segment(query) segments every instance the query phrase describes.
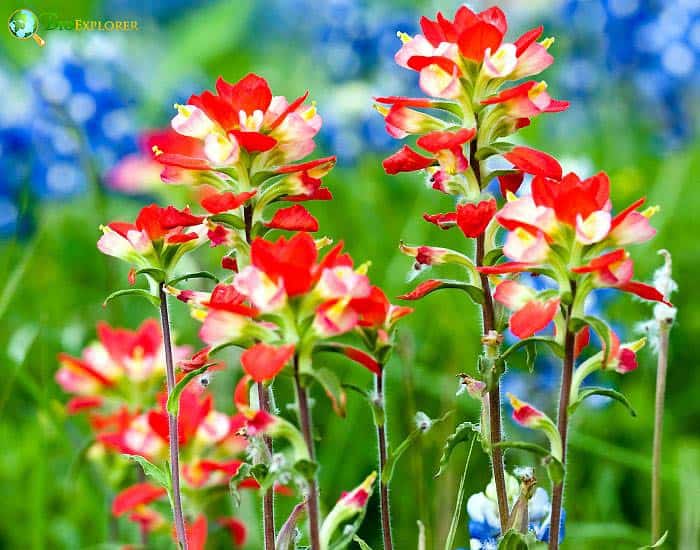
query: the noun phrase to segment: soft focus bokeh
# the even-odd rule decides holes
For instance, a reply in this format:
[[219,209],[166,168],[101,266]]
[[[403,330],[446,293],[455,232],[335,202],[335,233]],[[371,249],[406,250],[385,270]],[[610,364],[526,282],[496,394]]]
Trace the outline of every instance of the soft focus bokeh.
[[[156,200],[184,206],[182,193],[165,185],[143,155],[139,133],[168,124],[173,104],[212,85],[219,74],[233,82],[252,70],[268,78],[274,91],[294,98],[310,88],[324,122],[320,140],[323,154],[338,154],[339,164],[326,180],[336,200],[311,204],[325,234],[345,244],[358,261],[371,260],[371,277],[393,297],[405,292],[412,262],[398,252],[398,240],[461,247],[464,240],[421,221],[422,212],[445,211],[447,198],[430,191],[416,175],[385,176],[380,159],[397,148],[372,105],[372,95],[415,94],[416,75],[393,64],[397,30],[414,33],[421,13],[454,12],[457,2],[271,0],[263,2],[77,0],[2,6],[6,17],[19,6],[65,18],[137,18],[141,31],[129,33],[40,31],[47,46],[16,40],[5,29],[0,34],[0,359],[3,376],[0,385],[0,549],[91,548],[137,541],[133,526],[109,517],[112,494],[85,457],[90,435],[85,420],[65,415],[65,396],[53,380],[60,350],[76,355],[93,338],[98,319],[134,329],[152,311],[145,303],[119,302],[100,307],[107,293],[126,284],[126,267],[97,252],[98,224],[117,218],[131,219],[142,204]],[[659,236],[634,250],[638,279],[647,280],[662,261],[655,251],[665,247],[673,254],[679,315],[671,337],[664,460],[663,528],[669,530],[668,548],[697,549],[700,532],[700,377],[695,347],[700,329],[700,294],[696,289],[700,255],[700,142],[697,130],[700,101],[700,0],[504,0],[469,3],[480,10],[497,2],[507,13],[514,36],[543,21],[546,35],[555,35],[555,65],[544,74],[555,97],[573,101],[568,112],[539,118],[519,139],[562,158],[564,167],[586,176],[603,169],[611,175],[615,204],[627,204],[641,194],[662,208],[653,220]],[[433,480],[443,441],[457,422],[476,418],[477,410],[467,398],[455,398],[458,372],[474,373],[479,344],[477,308],[457,294],[438,293],[421,302],[400,331],[401,346],[388,368],[389,439],[396,446],[412,429],[417,410],[435,417],[454,407],[456,414],[407,451],[397,468],[392,490],[396,548],[416,548],[418,519],[426,525],[429,548],[443,548],[466,451],[460,447],[446,476]],[[650,475],[655,359],[649,348],[640,354],[640,368],[623,379],[613,373],[597,382],[623,389],[638,412],[634,419],[620,406],[597,400],[576,417],[570,449],[565,549],[634,548],[648,542]],[[320,393],[315,399],[322,504],[327,507],[375,467],[375,444],[370,412],[359,396],[349,395],[348,420],[338,419]],[[552,415],[559,369],[542,361],[534,375],[512,368],[505,383]],[[599,304],[616,328],[627,327],[627,340],[635,336],[633,327],[651,317],[651,306],[612,293]],[[230,410],[234,364],[210,384],[221,409]],[[468,494],[482,490],[490,476],[485,454],[474,451]],[[173,309],[179,342],[197,345],[195,323],[177,303]],[[341,361],[335,366],[342,381],[369,387],[371,374]],[[378,508],[373,501],[360,534],[372,546],[379,547]],[[250,549],[261,548],[256,507],[249,500],[242,511],[251,526]],[[213,256],[204,251],[191,261],[210,270]],[[469,545],[465,517],[457,543]],[[508,466],[527,462],[529,456],[509,455]],[[505,430],[512,435],[518,431],[507,419]]]

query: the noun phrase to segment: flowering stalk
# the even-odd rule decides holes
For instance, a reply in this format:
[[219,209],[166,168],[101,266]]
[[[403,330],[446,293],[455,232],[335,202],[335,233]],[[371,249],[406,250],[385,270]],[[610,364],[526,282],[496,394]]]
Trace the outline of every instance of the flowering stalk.
[[[658,356],[655,403],[655,414],[652,459],[652,482],[651,499],[652,517],[651,544],[655,544],[661,535],[661,468],[664,410],[665,393],[668,363],[669,335],[670,329],[675,319],[676,310],[664,304],[657,304],[654,309],[654,322],[656,323]],[[672,261],[670,253],[666,250],[660,250],[659,254],[663,256],[665,261],[663,266],[655,273],[654,281],[657,288],[664,296],[667,301],[671,294],[676,288],[676,284],[672,278]]]
[[[168,412],[169,444],[170,469],[172,481],[172,507],[176,533],[179,544],[183,550],[187,550],[187,542],[185,534],[185,527],[182,508],[180,484],[178,418],[177,413]],[[166,365],[166,379],[168,398],[175,389],[175,378],[169,315],[164,283],[159,283],[160,312]]]
[[[315,452],[313,438],[311,415],[308,399],[308,390],[302,385],[299,372],[299,364],[298,356],[295,355],[294,368],[294,381],[297,398],[297,404],[300,424],[310,460],[315,461]],[[315,473],[308,480],[308,491],[307,502],[309,521],[309,530],[310,546],[311,550],[321,550],[320,539],[319,535],[320,529],[318,495],[318,488]]]
[[[557,422],[557,427],[561,440],[562,451],[561,462],[565,467],[566,457],[569,407],[575,358],[575,333],[569,325],[571,318],[572,309],[569,305],[565,321],[566,327],[564,346],[565,354],[563,364]],[[552,492],[552,504],[549,543],[550,550],[558,550],[561,518],[563,499],[564,477],[560,482],[554,485]],[[576,289],[575,282],[571,281],[571,288],[574,302]]]
[[[379,468],[380,488],[380,510],[382,531],[384,550],[393,550],[393,543],[391,529],[391,516],[389,498],[388,484],[383,481],[383,476],[388,454],[386,428],[383,413],[381,418],[375,418],[379,456]],[[383,412],[384,408],[383,371],[383,364],[375,378],[375,387],[376,399]]]
[[[489,431],[491,444],[493,477],[495,482],[501,531],[505,532],[509,514],[506,490],[503,457],[501,448],[497,445],[501,440],[502,433],[501,422],[500,389],[500,375],[493,383],[488,393],[489,415]],[[480,279],[484,295],[482,306],[483,332],[487,336],[495,329],[495,317],[493,300],[487,275],[480,273]],[[476,248],[475,263],[477,267],[483,265],[485,244],[485,234],[481,233],[476,239]],[[476,158],[476,142],[472,141],[470,151],[471,165],[475,176],[481,188],[481,178],[479,162]],[[496,341],[492,346],[486,345],[487,349],[497,355],[498,345]]]
[[661,524],[661,474],[662,444],[665,394],[668,359],[668,351],[670,326],[659,322],[657,375],[656,384],[654,432],[653,438],[651,503],[652,511],[651,543],[653,544],[660,538]]

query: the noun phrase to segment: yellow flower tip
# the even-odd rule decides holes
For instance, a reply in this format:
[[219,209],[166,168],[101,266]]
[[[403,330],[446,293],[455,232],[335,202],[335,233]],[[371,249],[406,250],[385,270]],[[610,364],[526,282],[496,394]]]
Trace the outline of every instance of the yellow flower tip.
[[659,205],[655,205],[649,207],[642,212],[643,216],[649,219],[650,218],[656,214],[662,209]]
[[398,30],[396,34],[403,44],[405,44],[411,41],[413,39],[406,33]]
[[315,240],[315,244],[318,251],[319,250],[326,247],[327,246],[331,245],[333,243],[333,239],[327,236]]
[[646,345],[647,341],[647,337],[643,337],[635,341],[625,344],[624,347],[636,353],[637,352],[639,351]]
[[546,91],[548,86],[546,81],[543,80],[538,83],[534,86],[532,88],[529,93],[529,95],[534,96],[538,95]]
[[508,202],[512,202],[518,199],[518,198],[512,191],[508,190],[506,193],[506,199]]
[[545,49],[549,49],[554,43],[555,42],[555,38],[553,37],[549,37],[544,39],[540,42],[540,45],[544,47]]
[[374,471],[372,473],[367,476],[361,485],[361,486],[364,490],[369,491],[372,487],[377,477],[377,473],[378,472]]
[[175,102],[174,107],[178,112],[180,115],[186,118],[190,116],[191,112],[190,111],[185,105],[183,105],[176,103]]
[[523,401],[519,400],[516,396],[509,392],[508,391],[507,395],[513,408],[517,410],[524,406],[525,404]]
[[196,320],[199,321],[203,321],[206,319],[207,313],[205,310],[201,309],[192,309],[191,312],[191,317]]
[[389,111],[390,110],[386,107],[382,105],[375,103],[372,107],[383,116],[386,117]]
[[156,157],[162,155],[163,153],[163,152],[157,145],[153,145],[152,150],[152,151]]
[[356,269],[356,273],[360,274],[361,275],[365,275],[367,274],[372,263],[371,261],[367,261],[362,264]]

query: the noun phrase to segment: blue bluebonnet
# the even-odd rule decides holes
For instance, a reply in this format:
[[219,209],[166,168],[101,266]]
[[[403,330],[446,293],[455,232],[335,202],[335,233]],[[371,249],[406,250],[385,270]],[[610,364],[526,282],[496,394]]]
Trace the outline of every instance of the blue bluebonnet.
[[[470,550],[495,550],[497,546],[497,539],[500,532],[498,509],[493,482],[491,482],[483,492],[476,493],[470,496],[467,503],[467,513],[469,518]],[[551,505],[547,492],[542,488],[537,488],[528,504],[529,522],[529,530],[534,533],[538,540],[548,542],[549,536]],[[510,508],[514,505],[519,491],[518,482],[513,476],[507,474],[506,485]],[[562,511],[560,543],[564,537],[565,512]]]
[[700,62],[700,4],[695,0],[671,0],[663,2],[652,0],[568,0],[562,5],[572,59],[563,66],[561,76],[562,84],[568,87],[568,96],[576,95],[596,101],[600,99],[602,85],[609,85],[626,88],[631,84],[637,100],[645,101],[657,119],[658,136],[662,143],[672,146],[687,140],[691,135],[693,113],[689,109],[697,89],[698,75],[696,68]]

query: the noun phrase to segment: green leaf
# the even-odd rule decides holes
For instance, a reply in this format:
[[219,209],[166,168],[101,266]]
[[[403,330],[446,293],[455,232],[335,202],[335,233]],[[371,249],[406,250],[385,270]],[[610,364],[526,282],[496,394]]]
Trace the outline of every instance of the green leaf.
[[313,479],[318,469],[318,464],[313,461],[305,459],[301,459],[296,461],[294,465],[294,469],[299,473],[308,481]]
[[491,181],[495,178],[501,176],[512,175],[520,173],[518,170],[510,169],[501,169],[499,170],[495,170],[486,174],[482,179],[482,181],[485,184]]
[[353,535],[353,541],[358,543],[359,546],[361,550],[372,550],[372,548],[362,539],[358,536],[357,535]]
[[253,476],[252,475],[252,471],[253,467],[248,463],[242,463],[235,474],[229,481],[229,491],[231,495],[234,507],[237,508],[241,505],[241,498],[238,486],[243,481]]
[[498,546],[498,550],[544,550],[547,548],[547,544],[536,539],[534,533],[530,532],[526,534],[523,534],[511,529],[500,539]]
[[212,280],[218,283],[219,279],[213,274],[207,271],[201,271],[187,274],[180,276],[168,281],[167,285],[176,285],[177,283],[191,279],[207,279]]
[[125,289],[117,291],[111,294],[107,297],[103,303],[103,307],[106,307],[108,303],[115,299],[119,297],[126,296],[133,296],[143,298],[148,300],[153,305],[156,307],[160,307],[160,299],[144,289],[135,289]]
[[275,544],[275,550],[295,550],[295,544],[296,526],[303,514],[306,508],[306,500],[304,500],[295,506],[285,522],[280,529],[277,536]]
[[138,463],[146,476],[152,478],[154,482],[164,488],[170,493],[171,489],[171,485],[169,472],[165,471],[152,463],[145,458],[139,455],[126,454],[125,457]]
[[442,454],[439,461],[439,469],[433,478],[437,478],[443,474],[449,462],[450,457],[455,449],[460,443],[468,441],[470,434],[475,433],[481,435],[481,431],[480,426],[471,422],[463,422],[457,426],[455,430],[445,441]]
[[506,349],[501,355],[502,359],[507,360],[509,356],[524,347],[526,348],[533,347],[537,344],[542,344],[547,345],[558,357],[564,357],[564,350],[562,346],[553,339],[548,337],[534,336],[520,340]]
[[209,219],[213,222],[228,226],[235,229],[245,229],[245,221],[241,217],[231,214],[224,213],[211,216]]
[[601,387],[586,387],[580,391],[578,400],[575,402],[569,405],[569,414],[573,414],[575,411],[583,401],[585,399],[591,396],[598,395],[609,397],[625,406],[632,416],[637,417],[636,412],[627,398],[621,393],[613,389]]
[[441,286],[435,288],[426,293],[426,295],[439,290],[451,288],[459,289],[465,291],[476,304],[481,304],[484,300],[484,295],[482,289],[476,286],[457,280],[449,280],[437,279],[442,283]]
[[494,265],[503,255],[503,251],[502,247],[498,247],[491,250],[484,256],[483,261],[483,265],[488,266]]
[[606,365],[608,361],[608,357],[611,347],[611,332],[609,326],[603,321],[592,316],[585,316],[582,318],[576,317],[572,319],[572,329],[577,331],[585,325],[589,325],[599,337],[604,345],[602,365]]
[[330,400],[334,411],[337,415],[344,418],[346,414],[346,402],[347,398],[339,379],[334,372],[327,368],[321,368],[314,370],[310,373],[313,377],[323,388],[326,394]]
[[179,403],[180,397],[185,388],[192,379],[206,372],[209,368],[216,363],[211,363],[203,366],[198,369],[187,373],[177,384],[171,393],[168,397],[166,407],[169,414],[177,415],[179,410]]
[[663,533],[663,534],[656,542],[650,545],[644,546],[639,548],[638,550],[644,550],[656,548],[660,548],[665,542],[667,538],[668,534],[668,530]]
[[511,143],[503,141],[499,142],[494,142],[487,146],[478,149],[476,155],[476,159],[482,161],[492,156],[508,152],[515,146]]
[[395,466],[401,456],[410,446],[416,440],[434,426],[444,421],[451,415],[453,411],[449,411],[438,419],[432,421],[429,429],[424,431],[421,427],[418,427],[409,434],[394,450],[390,452],[386,462],[385,467],[382,472],[381,483],[385,485],[388,485],[392,479]]
[[155,281],[159,283],[164,282],[167,276],[166,272],[162,269],[153,267],[148,267],[137,270],[135,273],[136,276],[141,275],[147,275],[151,277]]
[[564,476],[564,466],[559,460],[550,454],[549,450],[539,445],[533,443],[520,441],[502,441],[494,445],[504,449],[513,449],[526,451],[534,454],[542,458],[542,464],[546,467],[551,480],[554,484],[561,482]]

